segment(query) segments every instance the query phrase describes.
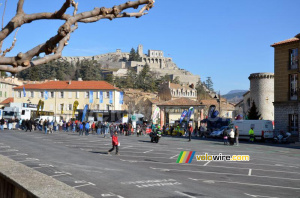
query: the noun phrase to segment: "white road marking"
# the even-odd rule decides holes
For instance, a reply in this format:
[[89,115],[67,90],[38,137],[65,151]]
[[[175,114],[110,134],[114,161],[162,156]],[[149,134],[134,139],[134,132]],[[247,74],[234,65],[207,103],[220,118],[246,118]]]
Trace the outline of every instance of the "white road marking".
[[152,151],[154,150],[149,150],[142,153],[147,153]]
[[252,173],[252,169],[249,169],[248,177],[249,175],[250,177]]
[[192,198],[196,198],[197,197],[191,196],[190,195],[177,191],[174,192],[176,193],[186,197]]
[[19,156],[25,156],[29,154],[22,153],[18,153],[15,155],[6,155],[6,157],[10,157]]
[[176,157],[180,155],[178,153],[177,155],[170,157],[170,159],[174,159]]
[[73,188],[77,188],[86,186],[91,185],[96,186],[96,185],[90,182],[89,182],[86,184],[75,186],[73,186]]
[[18,151],[20,150],[13,149],[9,149],[5,151],[0,151],[0,153],[9,152],[13,152]]
[[10,146],[0,146],[0,148],[10,148]]
[[108,193],[110,194],[101,194],[102,197],[112,197],[123,198],[125,198],[119,195],[116,195],[110,192]]
[[[241,185],[256,186],[265,187],[278,188],[289,189],[296,190],[300,190],[300,188],[289,187],[281,186],[276,186],[270,185],[260,184],[248,183],[232,182],[227,181],[223,181],[217,180],[219,181],[214,180],[215,183],[222,183],[237,184]],[[205,181],[205,179],[198,179],[188,178],[195,181]]]
[[54,173],[58,175],[53,175],[49,177],[56,177],[68,175],[73,175],[71,173],[63,172],[56,172]]
[[123,147],[122,149],[130,148],[134,146],[126,146],[128,147]]
[[256,197],[269,198],[279,198],[277,197],[263,196],[259,195],[253,195],[245,193],[244,194],[251,197]]
[[208,161],[208,162],[203,165],[203,166],[207,166],[211,161]]
[[30,167],[34,169],[35,169],[47,167],[55,167],[53,165],[47,164],[39,164],[39,166],[37,167]]
[[[169,171],[186,172],[200,173],[209,174],[213,174],[228,175],[243,176],[247,176],[249,175],[241,174],[227,173],[221,172],[217,172],[201,171],[185,170],[172,169],[168,169]],[[287,180],[296,181],[300,181],[300,179],[288,178],[276,177],[266,176],[256,175],[252,175],[252,177],[267,178],[276,179]],[[158,170],[160,169],[164,170],[164,168],[154,168]]]
[[39,161],[39,159],[33,158],[26,158],[26,160],[18,161],[17,162],[21,163],[21,162],[34,161]]
[[171,171],[168,169],[158,168],[150,167],[150,169],[163,171],[166,172]]

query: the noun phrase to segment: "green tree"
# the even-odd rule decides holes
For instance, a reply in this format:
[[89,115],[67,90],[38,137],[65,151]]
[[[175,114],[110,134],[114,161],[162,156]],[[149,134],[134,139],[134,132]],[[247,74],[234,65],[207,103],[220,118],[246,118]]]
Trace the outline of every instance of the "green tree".
[[259,113],[256,106],[255,102],[253,100],[251,108],[249,109],[248,114],[247,116],[249,120],[259,120],[261,118],[261,114],[259,114]]
[[129,56],[129,61],[139,61],[139,63],[142,59],[133,47],[130,51]]
[[136,88],[137,86],[136,87],[137,78],[137,74],[133,69],[129,69],[128,68],[127,73],[124,83],[124,86],[127,88]]
[[178,76],[176,76],[172,81],[172,83],[176,84],[180,84],[180,81]]
[[214,91],[213,87],[213,83],[211,79],[211,77],[207,77],[207,81],[206,79],[205,84],[210,91]]
[[195,87],[197,91],[197,96],[198,100],[209,99],[211,98],[209,94],[207,93],[205,88],[201,82],[202,81],[198,81],[197,85]]
[[114,78],[113,74],[107,74],[104,80],[111,84],[115,83],[114,82]]

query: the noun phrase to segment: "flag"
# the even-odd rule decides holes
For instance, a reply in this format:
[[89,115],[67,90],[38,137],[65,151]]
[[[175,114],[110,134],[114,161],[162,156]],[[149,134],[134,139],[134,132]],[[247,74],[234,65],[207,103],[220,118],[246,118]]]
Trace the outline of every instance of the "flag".
[[124,94],[123,92],[120,92],[120,96],[119,103],[122,104],[123,104]]
[[188,112],[187,115],[187,121],[189,122],[191,117],[194,112],[194,108],[192,107],[190,107]]
[[24,87],[23,85],[23,96],[26,97],[25,85]]
[[113,92],[111,90],[109,93],[109,103],[112,104],[113,104]]
[[100,101],[98,102],[103,103],[103,93],[104,92],[100,91],[100,98],[99,96],[100,100]]
[[154,122],[157,117],[158,117],[160,109],[158,106],[154,111],[153,114],[152,118],[153,122]]
[[185,110],[184,110],[181,116],[180,120],[180,124],[181,124],[183,120],[186,116],[188,112]]
[[85,107],[83,111],[82,118],[82,123],[84,120],[88,109],[88,105],[85,105]]
[[89,103],[93,103],[93,91],[89,91]]
[[45,100],[49,99],[48,98],[48,91],[45,91],[44,94]]

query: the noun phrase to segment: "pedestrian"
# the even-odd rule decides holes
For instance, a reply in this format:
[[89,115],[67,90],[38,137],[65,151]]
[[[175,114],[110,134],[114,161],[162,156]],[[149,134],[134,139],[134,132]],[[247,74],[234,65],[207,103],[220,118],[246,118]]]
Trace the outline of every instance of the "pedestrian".
[[95,135],[95,131],[96,125],[95,127],[95,122],[93,122],[91,126],[92,134]]
[[238,126],[235,126],[235,132],[236,146],[240,145],[239,144],[239,131]]
[[102,127],[101,121],[98,121],[97,124],[97,135],[100,135],[101,133],[101,125]]
[[163,125],[163,134],[166,135],[166,127],[167,126]]
[[234,144],[234,140],[235,134],[233,130],[233,128],[231,128],[230,131],[229,135],[230,137],[230,145],[233,146]]
[[189,141],[191,141],[191,135],[193,131],[193,128],[191,124],[189,124],[188,127],[188,131],[189,135],[188,133],[189,137]]
[[54,125],[53,120],[48,122],[49,133],[51,133],[52,135],[53,131],[53,127]]
[[118,154],[120,144],[118,140],[117,131],[115,131],[113,136],[112,137],[112,146],[113,146],[108,152],[109,155],[116,147],[116,155],[119,155],[119,152]]
[[131,135],[132,129],[132,124],[130,122],[128,125],[128,135],[127,133],[128,136]]
[[28,125],[26,130],[27,132],[27,128],[31,133],[32,129],[32,123],[33,123],[31,119],[28,120]]
[[228,145],[228,133],[226,127],[223,131],[223,137],[224,145]]
[[58,124],[56,120],[55,119],[54,123],[53,127],[54,125],[54,131],[55,131],[59,130],[57,128]]
[[251,142],[254,142],[255,139],[253,127],[251,127],[251,129],[249,131],[249,139],[250,137],[249,141]]
[[4,126],[5,120],[2,118],[0,121],[0,129],[3,130],[4,130]]
[[88,121],[87,123],[86,121],[85,128],[85,134],[86,136],[89,135],[90,126]]
[[45,134],[47,134],[48,126],[48,121],[46,119],[43,123],[43,127],[45,131]]
[[109,125],[109,130],[111,137],[113,136],[114,132],[115,130],[116,132],[115,128],[114,123],[111,123],[110,127]]
[[79,124],[79,137],[80,135],[83,136],[83,123],[81,121]]
[[123,134],[123,124],[121,123],[120,122],[119,127],[120,134]]
[[60,120],[59,125],[59,131],[62,131],[63,127],[63,122],[64,121]]

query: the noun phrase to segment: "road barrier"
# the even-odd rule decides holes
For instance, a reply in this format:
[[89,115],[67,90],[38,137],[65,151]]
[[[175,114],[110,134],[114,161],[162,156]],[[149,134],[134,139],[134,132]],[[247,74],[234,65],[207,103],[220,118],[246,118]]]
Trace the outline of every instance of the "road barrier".
[[0,155],[0,197],[11,198],[55,198],[59,197],[68,198],[92,198],[92,197],[59,181],[52,178],[46,175],[34,170],[7,157]]

